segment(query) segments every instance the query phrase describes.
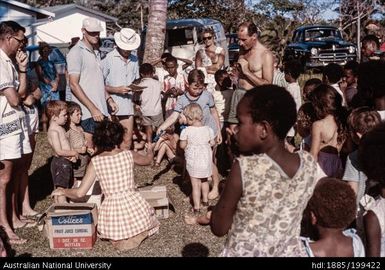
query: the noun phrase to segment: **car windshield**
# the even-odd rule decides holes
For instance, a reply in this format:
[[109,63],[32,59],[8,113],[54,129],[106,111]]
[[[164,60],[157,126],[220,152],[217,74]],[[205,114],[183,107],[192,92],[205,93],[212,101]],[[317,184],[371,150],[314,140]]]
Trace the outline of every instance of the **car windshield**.
[[168,42],[168,46],[170,47],[175,46],[179,46],[183,45],[194,44],[193,34],[193,30],[189,28],[181,28],[179,29],[171,29],[167,31]]
[[311,29],[305,30],[305,41],[321,40],[328,39],[336,39],[334,38],[341,39],[342,37],[340,32],[338,29],[328,28],[324,29],[320,28],[315,28]]

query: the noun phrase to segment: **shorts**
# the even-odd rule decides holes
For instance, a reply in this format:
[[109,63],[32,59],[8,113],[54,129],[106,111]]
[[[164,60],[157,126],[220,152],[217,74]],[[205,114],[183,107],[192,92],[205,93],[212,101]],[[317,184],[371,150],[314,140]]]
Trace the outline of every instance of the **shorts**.
[[73,179],[73,172],[72,163],[67,159],[63,157],[53,157],[52,161],[51,162],[51,173],[54,186],[57,187],[69,188]]
[[1,139],[0,140],[0,160],[8,160],[17,159],[21,158],[22,152],[22,145],[21,136],[22,132],[18,134],[14,135]]
[[[93,118],[91,118],[93,117],[82,120],[80,124],[84,131],[84,132],[92,134],[94,133],[95,129],[99,124],[99,122],[95,122]],[[107,119],[107,117],[104,118]]]
[[160,113],[160,114],[153,116],[145,116],[143,115],[142,125],[145,126],[152,126],[158,128],[164,121],[163,117],[163,113]]
[[21,154],[23,155],[32,153],[32,149],[30,144],[28,131],[25,131],[21,133],[21,142],[22,140],[21,147]]

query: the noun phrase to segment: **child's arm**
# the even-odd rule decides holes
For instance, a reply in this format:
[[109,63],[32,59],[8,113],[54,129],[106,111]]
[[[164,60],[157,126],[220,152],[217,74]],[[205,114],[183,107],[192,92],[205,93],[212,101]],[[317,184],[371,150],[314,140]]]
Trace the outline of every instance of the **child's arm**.
[[217,204],[214,209],[211,216],[211,222],[210,224],[212,232],[217,236],[222,236],[226,234],[229,230],[232,224],[234,214],[235,214],[238,202],[240,199],[243,191],[242,190],[241,174],[240,169],[239,162],[235,161],[232,166],[231,172],[226,181],[224,189]]
[[145,165],[149,165],[152,163],[154,156],[153,145],[151,144],[146,144],[146,146],[147,152],[145,156],[133,151],[131,151],[133,158],[135,164],[138,165],[144,166]]
[[218,132],[216,135],[215,133],[216,139],[217,144],[221,144],[222,140],[221,129],[219,118],[218,112],[217,111],[215,107],[211,107],[213,108],[210,108],[210,111],[212,115],[214,118],[215,122],[217,126]]
[[74,157],[78,158],[78,153],[74,150],[66,150],[62,149],[58,132],[54,130],[50,130],[48,133],[49,141],[56,155],[64,157]]
[[60,188],[55,189],[51,194],[51,196],[63,196],[67,197],[71,199],[76,199],[84,197],[94,182],[96,177],[96,175],[94,167],[92,163],[91,161],[87,167],[85,175],[82,180],[80,186],[77,188],[68,189]]
[[180,147],[181,149],[185,149],[187,146],[187,140],[181,140],[179,141]]
[[381,230],[380,225],[378,219],[376,215],[373,211],[368,211],[368,212],[364,217],[364,223],[366,238],[367,245],[366,252],[366,256],[369,257],[379,257],[381,254]]
[[189,128],[186,128],[182,130],[179,140],[180,147],[181,149],[185,149],[186,148],[188,143],[187,144],[187,139],[188,135],[186,134],[187,132],[186,130]]
[[170,126],[176,122],[180,113],[175,111],[165,120],[165,122],[157,129],[156,133],[157,135],[161,133],[162,131],[167,129]]
[[318,154],[320,149],[321,141],[321,133],[322,123],[319,122],[321,121],[317,121],[313,123],[311,130],[311,147],[310,152],[316,161],[318,160]]

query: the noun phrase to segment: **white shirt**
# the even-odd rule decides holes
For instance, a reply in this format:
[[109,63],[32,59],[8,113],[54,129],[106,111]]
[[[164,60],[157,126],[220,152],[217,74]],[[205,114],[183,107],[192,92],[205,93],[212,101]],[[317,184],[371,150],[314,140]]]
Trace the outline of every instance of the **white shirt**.
[[141,111],[144,116],[154,116],[158,115],[162,113],[161,100],[161,83],[158,81],[154,79],[150,78],[143,78],[141,81],[140,86],[142,86],[146,87],[143,91],[141,95]]
[[336,84],[332,84],[331,86],[336,89],[337,92],[341,95],[342,99],[342,106],[345,106],[346,108],[347,104],[347,103],[344,95],[337,82]]

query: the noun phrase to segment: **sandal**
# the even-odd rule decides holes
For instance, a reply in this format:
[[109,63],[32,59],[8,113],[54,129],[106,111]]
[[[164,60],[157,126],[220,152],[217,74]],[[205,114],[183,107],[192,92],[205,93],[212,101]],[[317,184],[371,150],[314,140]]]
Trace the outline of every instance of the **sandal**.
[[206,202],[202,202],[202,206],[205,207],[209,207],[210,205],[208,201]]
[[16,244],[14,245],[25,244],[27,241],[27,239],[23,239],[23,238],[18,237],[16,238],[9,238],[9,244],[13,245]]

